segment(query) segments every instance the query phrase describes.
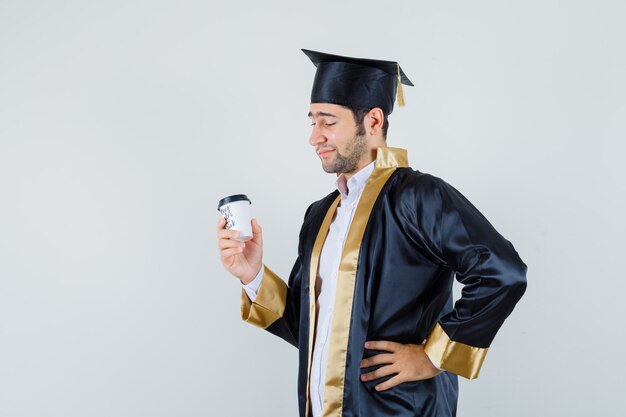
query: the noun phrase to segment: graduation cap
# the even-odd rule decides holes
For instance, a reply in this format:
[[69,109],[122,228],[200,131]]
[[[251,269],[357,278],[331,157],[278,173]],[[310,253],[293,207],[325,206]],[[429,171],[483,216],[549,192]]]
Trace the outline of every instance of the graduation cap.
[[398,106],[404,106],[404,100],[402,84],[413,86],[413,84],[404,73],[397,62],[340,56],[303,49],[302,50],[317,68],[311,95],[311,103],[331,103],[349,107],[370,109],[376,107],[380,107],[387,116],[391,113],[397,96]]

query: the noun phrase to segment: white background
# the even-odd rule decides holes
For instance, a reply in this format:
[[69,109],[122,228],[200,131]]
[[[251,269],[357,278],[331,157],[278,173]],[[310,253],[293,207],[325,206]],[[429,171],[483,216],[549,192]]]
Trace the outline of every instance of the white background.
[[458,416],[619,416],[625,380],[623,307],[626,192],[623,164],[626,134],[626,7],[621,1],[286,1],[0,1],[0,416],[126,417],[147,416],[296,416],[297,351],[281,340],[239,321],[239,283],[220,266],[214,234],[218,200],[228,194],[247,193],[265,233],[265,262],[286,278],[295,259],[298,230],[306,206],[332,190],[334,177],[324,173],[308,141],[308,103],[314,68],[300,47],[351,56],[397,60],[417,86],[405,89],[407,106],[393,111],[388,145],[407,148],[412,167],[442,177],[466,195],[515,246],[529,267],[529,290],[493,343],[478,381],[462,381]]

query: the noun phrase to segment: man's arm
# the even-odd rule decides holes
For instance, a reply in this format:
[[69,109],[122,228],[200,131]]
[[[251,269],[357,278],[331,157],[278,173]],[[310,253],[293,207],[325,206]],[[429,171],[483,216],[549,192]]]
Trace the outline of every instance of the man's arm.
[[432,181],[427,181],[420,212],[416,213],[419,235],[442,262],[455,271],[457,280],[463,285],[461,298],[456,302],[453,310],[442,317],[427,338],[424,350],[436,366],[471,379],[477,377],[488,348],[499,329],[525,291],[526,287],[526,266],[519,257],[512,244],[499,234],[481,213],[462,195],[450,185],[439,179],[431,177]]
[[[237,232],[226,230],[224,220],[220,219],[217,226],[218,243],[222,262],[226,269],[239,279],[243,286],[241,297],[241,316],[243,320],[256,326],[264,329],[282,338],[298,348],[301,298],[300,285],[303,273],[301,260],[302,256],[301,246],[298,250],[298,257],[293,267],[287,284],[272,271],[262,264],[262,230],[254,218],[252,222],[253,239],[244,243],[233,240]],[[306,211],[305,218],[311,209],[311,205]]]
[[471,379],[477,377],[489,346],[503,322],[523,294],[526,287],[526,267],[511,244],[501,236],[477,209],[455,189],[438,178],[421,174],[402,196],[411,201],[401,207],[412,210],[405,214],[407,231],[434,260],[455,271],[457,279],[464,285],[461,298],[456,302],[454,310],[441,317],[423,345],[401,344],[389,341],[368,341],[365,348],[389,352],[370,357],[362,361],[361,368],[381,365],[376,369],[361,376],[362,380],[369,381],[392,375],[393,377],[377,385],[376,390],[385,390],[404,382],[427,379],[437,375],[443,369]]
[[301,266],[300,257],[298,257],[290,275],[289,284],[287,284],[265,265],[259,273],[263,275],[254,279],[260,279],[260,285],[254,297],[250,297],[251,288],[242,287],[241,302],[241,316],[243,320],[278,336],[298,348],[299,335],[300,303],[300,288]]

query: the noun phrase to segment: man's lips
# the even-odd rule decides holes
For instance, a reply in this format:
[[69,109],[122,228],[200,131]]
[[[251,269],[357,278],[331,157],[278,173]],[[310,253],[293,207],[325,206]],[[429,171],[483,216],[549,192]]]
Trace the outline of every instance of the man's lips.
[[319,156],[324,156],[335,150],[333,149],[322,149],[317,152]]

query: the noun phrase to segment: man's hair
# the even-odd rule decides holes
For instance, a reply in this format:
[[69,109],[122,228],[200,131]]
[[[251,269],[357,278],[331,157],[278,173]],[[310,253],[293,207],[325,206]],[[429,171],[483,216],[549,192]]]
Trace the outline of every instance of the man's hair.
[[[364,136],[366,132],[363,123],[365,117],[371,109],[359,108],[355,108],[347,107],[352,111],[355,122],[357,126],[357,135]],[[384,113],[384,122],[381,130],[385,141],[387,137],[387,132],[389,125],[388,117]]]

